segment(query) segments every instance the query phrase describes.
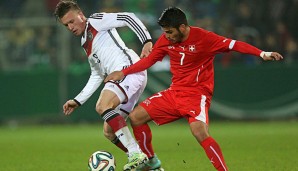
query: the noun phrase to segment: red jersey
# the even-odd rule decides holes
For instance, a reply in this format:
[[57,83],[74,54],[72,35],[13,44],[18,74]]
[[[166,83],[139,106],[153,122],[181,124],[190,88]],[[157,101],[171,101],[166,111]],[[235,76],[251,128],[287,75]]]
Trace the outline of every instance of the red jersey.
[[214,86],[214,70],[213,61],[216,54],[226,52],[233,50],[238,52],[251,54],[256,56],[260,55],[261,51],[255,47],[243,42],[237,41],[221,36],[209,31],[196,27],[190,27],[190,32],[188,38],[183,42],[172,44],[163,33],[155,44],[151,53],[148,57],[142,59],[130,67],[123,70],[124,75],[126,75],[144,70],[148,68],[158,61],[161,61],[167,54],[170,59],[170,70],[172,74],[172,83],[170,88],[174,90],[187,90],[191,91],[200,90],[212,95]]

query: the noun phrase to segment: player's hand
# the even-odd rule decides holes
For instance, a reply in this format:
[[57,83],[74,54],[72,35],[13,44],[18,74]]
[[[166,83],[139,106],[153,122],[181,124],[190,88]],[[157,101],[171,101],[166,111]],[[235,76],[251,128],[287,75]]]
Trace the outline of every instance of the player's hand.
[[78,104],[73,100],[68,100],[63,106],[63,111],[65,115],[70,115],[74,110],[74,109],[78,107]]
[[141,58],[142,58],[146,57],[151,53],[153,44],[152,42],[148,42],[145,44],[144,45],[142,49],[142,51],[140,57]]
[[123,79],[124,77],[124,75],[122,71],[115,71],[113,72],[106,77],[104,81],[105,83],[111,80],[114,81],[119,81]]
[[278,61],[283,59],[283,56],[280,54],[276,52],[265,52],[262,57],[264,59],[262,60],[269,61],[276,61],[274,60]]

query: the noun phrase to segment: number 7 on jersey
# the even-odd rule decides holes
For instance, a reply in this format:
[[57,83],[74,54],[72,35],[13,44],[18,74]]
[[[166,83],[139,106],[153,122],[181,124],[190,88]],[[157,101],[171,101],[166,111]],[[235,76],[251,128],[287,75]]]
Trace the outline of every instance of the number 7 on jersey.
[[183,65],[183,61],[185,57],[185,53],[183,52],[179,52],[179,53],[181,56],[180,65]]

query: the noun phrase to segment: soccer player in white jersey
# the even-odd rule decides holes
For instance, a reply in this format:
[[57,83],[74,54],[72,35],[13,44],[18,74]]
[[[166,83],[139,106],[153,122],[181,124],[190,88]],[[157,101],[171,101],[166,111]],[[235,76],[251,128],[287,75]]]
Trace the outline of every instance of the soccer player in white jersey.
[[[60,0],[55,9],[55,15],[58,21],[64,25],[67,29],[77,36],[82,36],[81,40],[81,44],[87,55],[91,70],[91,75],[86,85],[80,93],[73,99],[67,101],[63,106],[64,115],[69,115],[79,106],[85,103],[89,98],[99,87],[107,75],[114,71],[119,71],[137,62],[140,58],[133,50],[128,49],[118,34],[116,28],[127,26],[134,31],[143,45],[144,45],[141,53],[141,57],[147,56],[152,49],[152,43],[150,34],[142,22],[132,13],[97,13],[93,14],[87,19],[76,2],[69,0]],[[118,82],[110,82],[106,83],[102,91],[96,104],[96,110],[104,120],[104,135],[122,150],[128,153],[128,161],[123,170],[130,170],[149,160],[147,154],[143,153],[129,130],[125,121],[128,114],[137,102],[146,85],[147,79],[146,71],[142,71],[128,76],[124,79]]]

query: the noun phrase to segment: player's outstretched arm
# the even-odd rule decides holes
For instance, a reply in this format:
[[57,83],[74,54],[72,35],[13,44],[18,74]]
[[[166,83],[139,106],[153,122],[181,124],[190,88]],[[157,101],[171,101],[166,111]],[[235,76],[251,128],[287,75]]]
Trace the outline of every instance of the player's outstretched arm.
[[74,110],[76,108],[79,106],[74,100],[68,100],[63,106],[63,111],[65,115],[70,115]]
[[265,51],[261,52],[260,56],[264,59],[262,60],[269,61],[275,60],[279,61],[277,60],[282,60],[283,58],[284,57],[280,54],[276,52],[263,52]]
[[[158,58],[159,53],[153,50],[148,57],[142,59],[138,61],[134,64],[120,71],[115,71],[109,74],[104,80],[105,83],[112,80],[113,81],[119,81],[123,79],[124,79],[125,76],[131,74],[143,71],[150,67],[157,61],[163,58]],[[157,58],[154,58],[155,57]]]
[[263,60],[267,61],[278,60],[282,60],[283,58],[283,56],[276,52],[270,52],[262,51],[256,47],[245,42],[240,41],[236,41],[234,45],[233,47],[232,45],[232,50],[242,53],[249,54],[257,56],[259,56],[264,59]]
[[142,49],[142,51],[140,57],[141,58],[147,57],[150,53],[151,53],[153,44],[150,40],[149,42],[145,43]]
[[112,80],[113,81],[119,81],[123,79],[124,77],[124,73],[121,71],[115,71],[113,72],[106,77],[104,81],[105,83]]

